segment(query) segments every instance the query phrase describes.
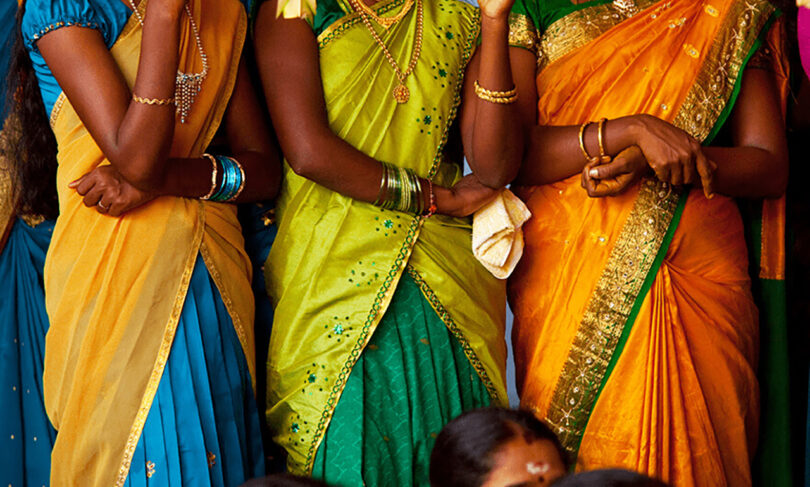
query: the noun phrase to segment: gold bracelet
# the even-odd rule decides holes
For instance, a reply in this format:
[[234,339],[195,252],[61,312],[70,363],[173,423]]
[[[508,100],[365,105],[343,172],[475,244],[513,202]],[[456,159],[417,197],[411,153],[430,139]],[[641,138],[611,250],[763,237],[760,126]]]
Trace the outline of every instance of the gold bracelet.
[[199,199],[205,200],[209,200],[213,195],[217,188],[217,184],[218,167],[217,162],[215,157],[208,153],[204,153],[202,157],[207,158],[211,161],[212,165],[211,187],[209,192],[205,195]]
[[612,157],[607,154],[605,149],[604,142],[604,130],[607,119],[603,117],[599,120],[598,125],[598,130],[597,134],[598,142],[600,153],[600,161],[603,163],[608,163],[612,161]]
[[578,138],[580,147],[585,158],[589,164],[592,159],[590,155],[587,150],[585,143],[585,133],[586,129],[592,122],[589,121],[584,123],[580,126]]
[[481,87],[477,80],[474,83],[475,92],[477,97],[485,101],[497,104],[513,104],[518,98],[516,88],[506,91],[492,91]]
[[513,96],[517,94],[516,86],[509,90],[503,91],[489,90],[484,88],[479,84],[478,80],[474,80],[474,85],[476,93],[478,93],[489,96],[497,98],[508,98]]
[[171,105],[175,103],[175,98],[173,97],[164,99],[148,98],[144,98],[137,95],[133,92],[132,98],[135,102],[148,105],[153,105],[160,106]]

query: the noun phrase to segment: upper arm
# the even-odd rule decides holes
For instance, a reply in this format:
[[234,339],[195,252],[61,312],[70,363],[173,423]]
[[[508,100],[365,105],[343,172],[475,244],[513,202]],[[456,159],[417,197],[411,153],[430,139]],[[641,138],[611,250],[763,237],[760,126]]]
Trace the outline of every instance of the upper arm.
[[276,153],[275,147],[272,141],[272,136],[265,113],[261,106],[257,95],[243,54],[239,67],[234,89],[227,109],[225,123],[229,146],[234,153],[243,152],[254,152],[264,154],[272,154]]
[[293,167],[307,154],[312,152],[315,136],[330,133],[320,73],[318,48],[315,35],[305,20],[276,18],[276,0],[264,3],[260,8],[256,22],[255,38],[257,62],[267,103],[279,141],[287,159]]
[[69,26],[55,30],[44,35],[37,41],[36,45],[58,83],[88,130],[103,152],[108,153],[110,148],[114,146],[118,128],[125,115],[130,99],[130,91],[118,66],[108,49],[102,35],[98,30],[76,26]]
[[765,150],[773,154],[777,162],[787,166],[787,146],[783,114],[781,108],[781,103],[772,72],[764,69],[746,69],[743,73],[743,77],[740,94],[732,113],[731,126],[731,132],[733,140],[735,146],[742,146],[753,147]]

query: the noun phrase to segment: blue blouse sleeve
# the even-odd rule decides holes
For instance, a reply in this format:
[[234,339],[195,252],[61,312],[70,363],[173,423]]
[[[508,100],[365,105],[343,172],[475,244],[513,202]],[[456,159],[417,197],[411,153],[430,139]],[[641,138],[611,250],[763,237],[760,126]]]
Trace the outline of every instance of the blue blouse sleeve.
[[103,11],[99,12],[96,5],[90,0],[26,0],[26,13],[22,20],[21,31],[27,48],[31,51],[36,51],[36,41],[44,35],[65,26],[79,26],[96,29],[103,35],[106,44],[110,46],[111,38],[111,33]]
[[39,83],[46,109],[49,114],[61,90],[59,86],[37,48],[35,43],[46,34],[65,26],[79,26],[99,30],[107,47],[111,48],[126,24],[131,12],[120,0],[27,0],[25,6],[26,10],[21,23],[21,33]]

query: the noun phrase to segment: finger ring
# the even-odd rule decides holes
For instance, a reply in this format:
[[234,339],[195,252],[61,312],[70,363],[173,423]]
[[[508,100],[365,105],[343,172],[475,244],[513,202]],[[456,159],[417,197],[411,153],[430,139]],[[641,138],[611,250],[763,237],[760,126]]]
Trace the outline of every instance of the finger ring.
[[106,211],[107,211],[111,208],[108,206],[104,206],[100,200],[97,204],[97,206],[101,208]]

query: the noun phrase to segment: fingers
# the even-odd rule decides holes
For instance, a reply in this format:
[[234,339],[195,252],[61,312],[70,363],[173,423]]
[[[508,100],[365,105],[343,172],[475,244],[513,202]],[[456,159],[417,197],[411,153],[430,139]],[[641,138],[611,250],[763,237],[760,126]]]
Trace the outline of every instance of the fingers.
[[96,187],[92,187],[89,191],[87,191],[83,198],[83,203],[86,207],[91,208],[95,207],[101,199],[103,193],[100,189]]
[[81,177],[73,181],[68,184],[68,187],[72,189],[76,189],[87,177],[87,173]]
[[708,160],[701,149],[698,153],[696,159],[696,167],[700,177],[705,197],[709,199],[714,198],[713,183],[713,174],[717,167],[713,161]]

